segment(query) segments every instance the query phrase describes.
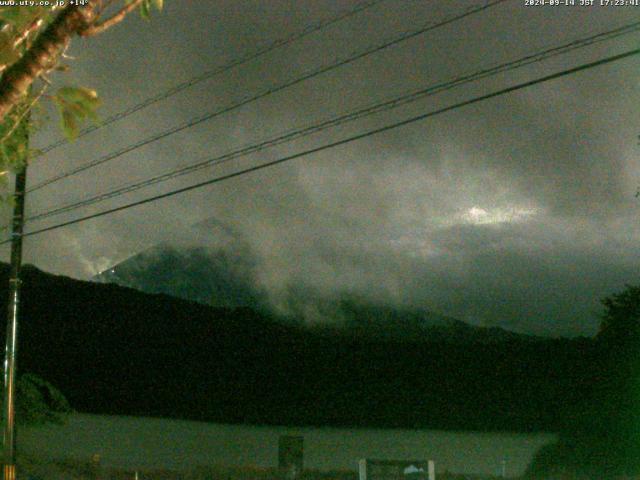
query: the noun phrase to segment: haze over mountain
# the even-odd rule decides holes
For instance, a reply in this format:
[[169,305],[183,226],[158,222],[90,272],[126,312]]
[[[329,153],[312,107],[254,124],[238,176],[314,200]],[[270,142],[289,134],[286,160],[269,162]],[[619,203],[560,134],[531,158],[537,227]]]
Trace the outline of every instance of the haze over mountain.
[[146,250],[97,275],[93,280],[102,283],[111,283],[153,294],[160,293],[216,307],[231,308],[246,307],[291,322],[301,322],[308,326],[363,335],[404,339],[424,339],[425,334],[440,336],[455,336],[460,342],[467,336],[476,340],[481,337],[488,341],[518,335],[496,327],[487,329],[474,327],[464,322],[423,308],[392,305],[376,302],[362,295],[345,293],[328,296],[322,294],[308,285],[290,286],[286,298],[277,305],[270,302],[268,293],[256,286],[252,260],[227,249],[161,244]]
[[[268,316],[275,316],[281,320],[329,330],[350,331],[354,334],[403,339],[413,338],[422,340],[427,330],[431,336],[452,335],[461,340],[469,336],[475,340],[478,335],[488,341],[510,337],[518,334],[499,327],[481,328],[434,310],[423,304],[416,305],[393,301],[387,297],[364,291],[358,287],[321,288],[311,279],[275,286],[265,282],[260,277],[259,258],[239,233],[214,218],[193,226],[173,241],[155,245],[99,273],[91,280],[102,283],[111,283],[153,294],[160,293],[215,307],[231,308],[246,307]],[[523,334],[521,338],[531,337]]]
[[168,245],[158,245],[142,252],[95,276],[94,280],[105,283],[114,283],[149,293],[161,293],[214,306],[233,307],[248,306],[255,307],[265,301],[263,293],[256,290],[251,282],[251,264],[245,258],[222,250],[211,251],[203,247],[191,247],[179,248]]

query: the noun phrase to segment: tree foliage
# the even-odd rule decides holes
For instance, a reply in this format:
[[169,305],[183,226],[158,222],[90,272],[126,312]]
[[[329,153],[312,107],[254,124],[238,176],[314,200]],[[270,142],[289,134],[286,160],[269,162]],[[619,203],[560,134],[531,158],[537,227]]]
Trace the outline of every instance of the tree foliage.
[[[4,122],[0,122],[0,173],[0,187],[5,187],[6,185],[8,170],[17,170],[28,162],[29,155],[28,144],[29,133],[33,130],[33,126],[31,118],[29,114],[27,102],[22,102],[15,110],[9,120]],[[3,204],[11,203],[12,197],[4,194],[0,199]]]
[[58,107],[61,120],[61,126],[67,138],[73,139],[77,136],[79,129],[79,122],[86,119],[90,119],[97,123],[98,118],[96,112],[97,107],[100,105],[100,101],[95,90],[79,87],[62,87],[53,98]]
[[54,2],[49,6],[0,6],[0,142],[4,147],[0,152],[0,175],[19,167],[26,157],[17,149],[19,144],[24,144],[19,137],[14,141],[11,136],[20,136],[19,127],[26,116],[41,99],[51,100],[58,110],[62,129],[66,137],[71,140],[77,136],[81,122],[88,120],[97,121],[96,109],[101,105],[97,92],[87,87],[66,86],[52,93],[47,92],[50,85],[49,75],[57,71],[69,71],[68,66],[62,63],[65,59],[64,54],[73,37],[89,37],[99,34],[120,23],[128,14],[137,9],[143,18],[148,18],[153,9],[163,9],[163,0],[89,0],[85,5],[71,4],[59,5]]
[[[73,412],[65,396],[53,385],[35,374],[25,373],[18,380],[17,384],[16,421],[21,425],[39,425],[51,423],[58,424],[64,423],[68,414]],[[2,407],[2,401],[0,397],[0,407]]]
[[603,344],[609,344],[618,348],[622,347],[626,350],[630,349],[637,350],[640,346],[640,286],[627,285],[625,289],[621,292],[610,296],[602,300],[605,310],[601,322],[598,338]]
[[592,366],[590,391],[574,409],[574,415],[560,436],[559,442],[542,450],[532,464],[531,471],[532,479],[551,472],[569,472],[573,475],[582,475],[586,478],[618,478],[622,475],[640,475],[640,286],[627,285],[623,291],[606,297],[601,301],[604,307],[599,331],[596,337],[597,349],[597,359]]

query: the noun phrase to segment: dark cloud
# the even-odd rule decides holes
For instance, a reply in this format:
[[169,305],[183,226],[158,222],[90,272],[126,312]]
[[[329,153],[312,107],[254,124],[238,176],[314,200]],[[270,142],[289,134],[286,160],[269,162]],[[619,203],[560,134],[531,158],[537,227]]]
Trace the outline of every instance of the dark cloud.
[[[54,272],[86,278],[158,242],[216,243],[192,225],[213,217],[230,228],[255,258],[255,281],[279,305],[293,284],[326,294],[344,291],[367,295],[377,301],[430,308],[475,323],[545,334],[592,334],[597,326],[598,299],[636,280],[640,261],[637,199],[633,199],[640,171],[637,165],[638,101],[637,60],[630,59],[468,107],[432,119],[212,187],[28,239],[26,259]],[[28,209],[33,212],[146,177],[411,90],[628,22],[631,10],[608,8],[527,8],[515,1],[397,46],[139,150],[125,157],[30,196]],[[73,80],[97,88],[105,100],[104,117],[195,75],[222,64],[263,43],[356,4],[349,2],[227,1],[167,2],[167,12],[146,23],[134,17],[107,35],[74,45]],[[186,91],[53,153],[30,168],[32,183],[238,99],[389,36],[458,9],[468,8],[471,2],[401,2],[390,0],[338,26]],[[595,46],[484,81],[352,124],[86,209],[85,213],[182,186],[240,166],[265,161],[567,67],[632,48],[633,37]],[[44,145],[58,135],[55,122],[48,123],[33,142]]]

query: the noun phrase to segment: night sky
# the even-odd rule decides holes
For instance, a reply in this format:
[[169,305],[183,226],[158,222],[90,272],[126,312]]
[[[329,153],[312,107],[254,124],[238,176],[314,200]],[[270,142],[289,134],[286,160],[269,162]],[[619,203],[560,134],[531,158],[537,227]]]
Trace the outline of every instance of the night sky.
[[[543,335],[593,335],[598,328],[599,299],[637,281],[640,264],[640,200],[634,196],[640,183],[638,106],[640,102],[639,57],[630,58],[449,112],[433,118],[205,188],[25,239],[25,261],[51,272],[86,279],[159,242],[242,248],[256,259],[254,281],[277,304],[291,285],[303,285],[325,294],[353,292],[378,302],[431,309],[477,325],[494,326]],[[525,6],[525,0],[511,0],[307,81],[32,193],[26,203],[30,215],[241,147],[433,84],[640,20],[640,7]],[[105,118],[177,84],[358,5],[348,0],[167,0],[165,11],[144,22],[137,14],[101,37],[75,41],[69,52],[71,73],[55,75],[55,84],[79,84],[97,89],[104,102],[100,115]],[[341,22],[199,84],[34,161],[28,174],[31,185],[183,122],[239,100],[409,30],[483,3],[469,0],[448,1],[386,0]],[[637,32],[511,71],[305,138],[76,211],[26,225],[29,231],[278,158],[531,79],[638,47]],[[54,110],[45,104],[49,116],[33,139],[33,147],[43,147],[62,136]],[[208,232],[193,226],[212,218],[225,227]]]

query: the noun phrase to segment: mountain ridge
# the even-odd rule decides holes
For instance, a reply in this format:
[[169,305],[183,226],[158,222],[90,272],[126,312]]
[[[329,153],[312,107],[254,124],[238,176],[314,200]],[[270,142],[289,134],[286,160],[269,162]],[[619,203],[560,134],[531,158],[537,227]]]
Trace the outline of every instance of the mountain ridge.
[[[538,338],[532,335],[513,332],[500,327],[484,327],[471,325],[458,319],[423,308],[391,305],[374,302],[362,295],[340,293],[322,296],[309,286],[297,286],[289,288],[284,311],[276,309],[270,304],[267,293],[255,286],[252,269],[255,265],[246,251],[242,255],[231,253],[224,249],[207,249],[202,247],[180,248],[167,244],[159,244],[129,258],[95,276],[90,280],[102,283],[112,283],[149,293],[162,293],[208,305],[223,307],[248,307],[270,316],[276,316],[294,323],[303,319],[308,324],[323,325],[336,325],[333,333],[350,332],[354,335],[375,335],[382,338],[415,339],[425,336],[436,336],[444,340],[447,330],[461,341],[466,337],[472,342],[474,336],[481,337],[486,341],[499,341],[516,336]],[[311,322],[306,318],[309,305],[313,306],[314,318]]]

